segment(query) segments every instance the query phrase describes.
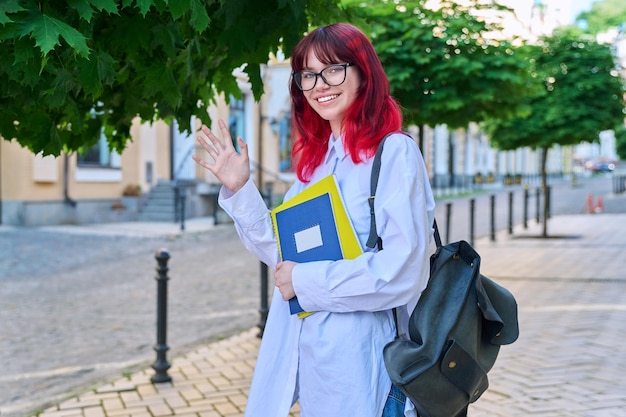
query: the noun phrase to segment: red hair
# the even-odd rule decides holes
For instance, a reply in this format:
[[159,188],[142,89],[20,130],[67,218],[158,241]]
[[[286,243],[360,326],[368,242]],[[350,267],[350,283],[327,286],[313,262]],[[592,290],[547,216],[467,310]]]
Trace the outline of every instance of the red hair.
[[[371,42],[363,32],[349,24],[338,23],[314,29],[295,46],[291,59],[292,74],[303,69],[309,51],[313,50],[319,61],[325,64],[342,63],[352,63],[361,75],[361,82],[356,99],[349,109],[343,122],[343,138],[344,146],[355,163],[362,162],[364,158],[371,157],[385,134],[402,128],[402,115],[399,106],[390,94],[389,81]],[[296,85],[292,77],[290,84],[295,140],[292,156],[298,177],[301,181],[308,182],[313,172],[322,162],[327,149],[327,145],[331,132],[330,123],[322,118],[310,107],[303,93]]]

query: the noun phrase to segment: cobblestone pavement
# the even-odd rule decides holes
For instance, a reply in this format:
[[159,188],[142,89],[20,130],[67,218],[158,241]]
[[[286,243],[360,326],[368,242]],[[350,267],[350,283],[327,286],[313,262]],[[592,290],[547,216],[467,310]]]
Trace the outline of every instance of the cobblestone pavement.
[[[0,412],[3,417],[25,417],[45,408],[44,417],[71,416],[150,416],[179,415],[209,417],[241,416],[258,347],[259,264],[243,250],[230,225],[211,226],[205,218],[189,221],[183,234],[172,224],[116,224],[28,229],[0,226],[0,353],[4,359],[0,381]],[[532,223],[529,229],[516,228],[513,237],[500,232],[495,243],[480,237],[475,245],[483,259],[481,271],[513,291],[520,305],[521,337],[515,344],[503,347],[498,362],[490,373],[491,387],[471,409],[470,417],[495,416],[626,416],[626,385],[619,373],[626,365],[625,349],[620,345],[626,324],[626,213],[626,198],[606,196],[606,213],[554,216],[549,222],[550,239],[537,239],[539,226]],[[168,336],[173,384],[151,384],[155,334],[155,250],[165,247],[170,251]],[[580,213],[581,199],[574,204],[573,213]]]
[[[495,366],[490,373],[490,388],[470,409],[469,417],[504,417],[531,416],[554,417],[622,417],[626,409],[626,381],[621,375],[626,363],[626,350],[622,344],[626,327],[626,260],[623,255],[626,248],[626,214],[560,215],[550,220],[551,239],[538,238],[539,226],[516,231],[513,237],[499,234],[496,243],[480,238],[475,245],[482,257],[481,272],[511,289],[519,304],[520,339],[511,345],[503,346]],[[259,342],[256,329],[252,328],[224,340],[200,345],[174,358],[169,373],[173,382],[152,384],[149,379],[156,373],[147,367],[83,392],[44,410],[40,417],[103,416],[157,416],[242,417]],[[291,412],[292,417],[299,416],[297,404]]]
[[626,328],[626,214],[559,215],[549,221],[550,239],[538,239],[539,227],[516,233],[515,238],[497,243],[481,240],[476,246],[482,258],[482,272],[509,288],[517,298],[519,304],[520,338],[514,344],[502,347],[498,361],[490,374],[491,387],[473,407],[469,417],[487,416],[600,417],[621,417],[626,415],[626,380],[621,373],[626,367],[626,348],[623,343]]
[[212,226],[210,218],[187,222],[185,234],[175,224],[112,224],[87,227],[62,226],[31,229],[3,226],[0,238],[0,350],[3,360],[0,376],[0,411],[2,416],[24,416],[27,411],[63,398],[74,389],[117,376],[155,360],[153,346],[156,341],[156,251],[164,247],[170,252],[168,292],[168,342],[172,356],[185,352],[200,342],[222,338],[255,326],[259,319],[259,265],[241,245],[231,225]]

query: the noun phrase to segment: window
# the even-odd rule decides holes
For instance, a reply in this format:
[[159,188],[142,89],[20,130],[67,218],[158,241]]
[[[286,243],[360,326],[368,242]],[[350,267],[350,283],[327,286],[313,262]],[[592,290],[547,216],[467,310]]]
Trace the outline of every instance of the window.
[[287,111],[281,118],[276,121],[275,128],[277,130],[279,138],[279,169],[281,173],[293,172],[292,160],[291,155],[293,145],[292,128],[291,113]]
[[231,96],[230,99],[229,118],[229,122],[228,124],[231,138],[236,149],[239,151],[239,147],[237,141],[237,137],[245,138],[245,119],[244,102],[235,98],[236,97]]
[[120,166],[119,156],[115,151],[110,152],[106,138],[103,131],[98,142],[90,148],[82,150],[78,152],[78,166],[88,168],[88,167],[101,168],[119,168]]
[[77,168],[75,174],[76,181],[81,182],[118,182],[122,180],[121,163],[121,157],[117,152],[109,150],[106,136],[102,133],[97,144],[89,148],[82,150],[77,153]]

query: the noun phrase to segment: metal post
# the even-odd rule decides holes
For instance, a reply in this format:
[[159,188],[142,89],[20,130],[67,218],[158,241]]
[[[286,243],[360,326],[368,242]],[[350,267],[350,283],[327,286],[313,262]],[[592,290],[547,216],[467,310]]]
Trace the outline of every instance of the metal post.
[[446,202],[446,241],[445,239],[446,244],[450,242],[450,231],[451,215],[451,211],[452,203],[448,202],[447,204]]
[[212,196],[213,210],[213,216],[214,214],[213,223],[215,225],[217,225],[219,221],[218,217],[219,201],[219,190],[215,192],[216,193]]
[[185,211],[186,193],[186,189],[182,189],[181,198],[181,219],[180,230],[183,231],[185,230]]
[[470,223],[469,222],[470,229],[470,244],[474,246],[475,225],[475,199],[473,198],[469,200],[470,204],[470,219],[469,217]]
[[269,290],[268,279],[268,269],[267,265],[262,262],[260,264],[260,281],[261,279],[260,288],[260,320],[258,326],[260,332],[256,335],[260,338],[264,337],[263,336],[269,310],[268,301],[268,294]]
[[539,223],[541,218],[540,217],[540,200],[541,190],[542,189],[538,188],[536,190],[536,222]]
[[495,227],[495,195],[492,194],[490,197],[490,237],[491,241],[495,241],[496,240]]
[[174,223],[177,223],[179,219],[180,205],[180,191],[179,187],[177,183],[175,183],[174,186]]
[[528,189],[526,186],[524,189],[524,229],[528,229]]
[[155,256],[158,264],[156,278],[157,282],[157,342],[153,349],[156,351],[156,360],[152,366],[156,373],[151,379],[152,383],[170,382],[172,379],[167,372],[171,365],[169,363],[166,358],[166,352],[170,349],[166,342],[167,324],[167,283],[169,279],[167,273],[169,269],[167,265],[170,255],[166,249],[158,249]]
[[508,222],[508,232],[510,235],[513,234],[513,192],[509,192]]
[[[269,281],[268,267],[264,262],[260,262],[260,311],[259,309],[260,316],[259,325],[258,323],[259,333],[256,335],[261,339],[263,336],[269,310],[268,299],[269,288],[268,279]],[[273,183],[266,183],[266,192],[263,196],[268,208],[271,208],[272,204],[272,191]]]

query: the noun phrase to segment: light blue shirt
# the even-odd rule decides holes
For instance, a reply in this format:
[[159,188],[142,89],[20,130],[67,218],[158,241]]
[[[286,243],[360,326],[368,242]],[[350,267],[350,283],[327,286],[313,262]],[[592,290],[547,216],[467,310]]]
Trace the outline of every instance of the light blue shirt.
[[[391,309],[397,306],[401,319],[402,332],[406,332],[408,314],[414,309],[421,291],[425,288],[429,273],[429,249],[435,205],[423,159],[415,142],[403,134],[393,134],[385,143],[375,205],[378,233],[383,239],[383,251],[366,248],[370,224],[368,199],[370,192],[370,177],[373,158],[356,165],[343,148],[341,140],[331,138],[325,159],[312,176],[310,183],[295,182],[286,195],[285,200],[331,173],[336,175],[347,210],[365,253],[353,260],[325,261],[297,264],[293,271],[293,285],[300,304],[305,310],[317,312],[303,319],[289,313],[288,302],[284,301],[279,291],[275,288],[256,365],[245,414],[249,417],[286,417],[296,400],[300,401],[301,417],[380,417],[391,385],[382,357],[383,347],[395,337],[395,325]],[[223,188],[220,194],[220,205],[232,217],[244,246],[272,269],[280,260],[268,209],[251,179],[241,190],[234,194]],[[407,400],[406,417],[416,416],[412,404]]]

